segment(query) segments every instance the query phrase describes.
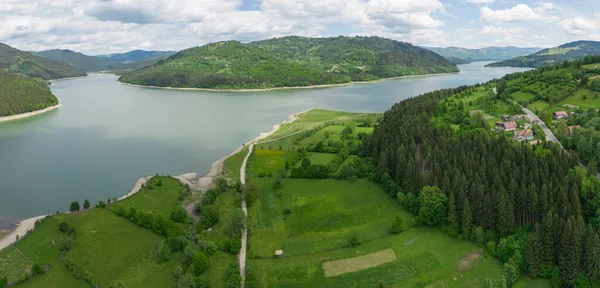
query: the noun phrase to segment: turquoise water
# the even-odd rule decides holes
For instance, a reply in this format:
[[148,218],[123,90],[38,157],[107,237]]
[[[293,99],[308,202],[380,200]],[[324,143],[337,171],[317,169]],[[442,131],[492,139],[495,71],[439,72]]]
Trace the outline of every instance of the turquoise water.
[[115,75],[93,75],[78,79],[55,81],[51,88],[62,104],[61,108],[38,116],[0,124],[0,216],[26,217],[66,210],[71,201],[89,199],[93,203],[126,194],[139,177],[156,173],[175,175],[191,172],[206,174],[213,162],[263,132],[270,131],[273,125],[287,119],[288,115],[314,107],[357,112],[383,112],[401,100],[433,90],[483,82],[524,69],[512,68],[484,68],[484,62],[460,66],[462,72],[458,74],[401,79],[331,88],[284,90],[250,93],[189,91],[137,88],[119,83]]

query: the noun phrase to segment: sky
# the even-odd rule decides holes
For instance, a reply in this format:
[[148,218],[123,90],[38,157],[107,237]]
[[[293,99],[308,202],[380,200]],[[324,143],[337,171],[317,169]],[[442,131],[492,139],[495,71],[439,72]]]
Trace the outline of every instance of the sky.
[[155,50],[179,50],[216,41],[235,40],[243,42],[292,35],[326,37],[342,35],[379,36],[423,46],[438,47],[455,46],[469,48],[478,48],[491,46],[550,47],[577,40],[600,40],[600,0],[558,0],[550,2],[517,0],[0,0],[0,42],[26,51],[39,51],[49,49],[69,49],[92,55],[126,52],[134,49]]

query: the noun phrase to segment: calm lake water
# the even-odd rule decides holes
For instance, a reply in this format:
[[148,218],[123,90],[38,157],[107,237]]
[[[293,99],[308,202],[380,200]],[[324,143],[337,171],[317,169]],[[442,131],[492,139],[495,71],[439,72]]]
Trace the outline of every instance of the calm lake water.
[[383,112],[401,100],[433,90],[483,82],[511,73],[525,70],[516,68],[484,68],[484,62],[459,66],[463,72],[451,75],[411,78],[331,88],[287,90],[245,93],[184,91],[137,88],[121,84],[114,75],[93,75],[78,79],[54,81],[51,89],[63,105],[60,109],[30,118],[0,124],[0,216],[26,217],[66,210],[71,201],[88,199],[93,203],[115,196],[119,197],[127,193],[141,176],[157,173],[175,175],[192,172],[203,175],[209,171],[212,163],[263,132],[271,130],[272,126],[287,119],[288,115],[314,107],[357,112]]

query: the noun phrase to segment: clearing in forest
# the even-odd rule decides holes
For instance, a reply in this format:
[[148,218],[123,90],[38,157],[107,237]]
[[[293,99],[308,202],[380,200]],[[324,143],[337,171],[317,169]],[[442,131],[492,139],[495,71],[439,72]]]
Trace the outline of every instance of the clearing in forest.
[[382,264],[390,262],[396,260],[396,256],[393,249],[389,248],[384,250],[364,255],[351,258],[337,260],[323,263],[323,269],[325,273],[325,277],[331,277],[340,275],[364,269],[378,266]]

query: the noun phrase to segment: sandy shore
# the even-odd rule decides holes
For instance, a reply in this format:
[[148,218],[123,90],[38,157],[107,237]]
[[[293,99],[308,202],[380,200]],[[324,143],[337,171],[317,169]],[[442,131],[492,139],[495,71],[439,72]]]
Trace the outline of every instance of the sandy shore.
[[410,78],[426,77],[435,76],[440,76],[460,73],[460,71],[458,72],[440,73],[432,74],[412,75],[387,78],[369,81],[359,81],[337,84],[313,85],[309,86],[287,87],[262,88],[256,89],[223,89],[201,88],[190,88],[172,87],[150,86],[127,83],[119,81],[121,83],[129,86],[141,88],[160,89],[170,90],[193,91],[225,92],[260,92],[280,90],[310,89],[319,88],[337,87],[346,86],[357,84],[368,84],[380,82],[390,80]]
[[0,122],[2,122],[14,120],[21,119],[37,115],[54,110],[62,106],[63,105],[59,103],[58,105],[52,106],[39,110],[20,114],[2,117],[0,117]]
[[0,240],[0,250],[2,250],[16,242],[19,239],[25,236],[27,232],[35,228],[35,222],[42,219],[46,217],[46,215],[41,215],[43,216],[39,216],[23,220],[19,224],[12,232],[5,237]]

